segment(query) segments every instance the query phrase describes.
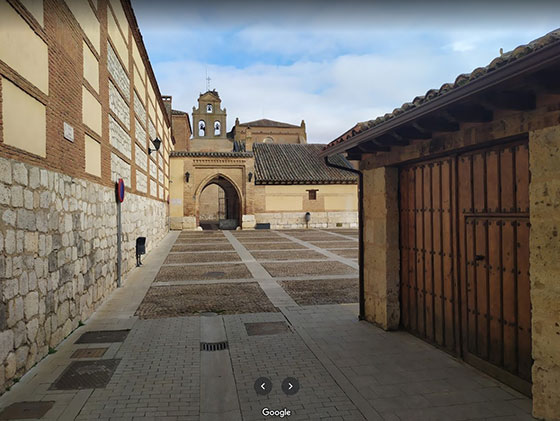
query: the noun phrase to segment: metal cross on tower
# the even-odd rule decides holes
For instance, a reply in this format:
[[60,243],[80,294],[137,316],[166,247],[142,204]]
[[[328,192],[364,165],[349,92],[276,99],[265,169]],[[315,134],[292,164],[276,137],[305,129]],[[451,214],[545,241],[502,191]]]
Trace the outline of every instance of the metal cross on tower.
[[206,78],[207,86],[207,91],[211,90],[210,89],[210,83],[211,79],[208,75],[208,73]]

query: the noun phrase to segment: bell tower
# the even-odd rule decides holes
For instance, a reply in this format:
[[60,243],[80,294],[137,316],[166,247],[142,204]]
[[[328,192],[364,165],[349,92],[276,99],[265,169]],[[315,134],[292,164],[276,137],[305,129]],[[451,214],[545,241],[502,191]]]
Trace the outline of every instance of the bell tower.
[[209,90],[198,97],[198,108],[193,107],[192,117],[193,125],[193,140],[223,140],[227,138],[226,121],[227,114],[226,109],[221,109],[221,100],[216,90]]

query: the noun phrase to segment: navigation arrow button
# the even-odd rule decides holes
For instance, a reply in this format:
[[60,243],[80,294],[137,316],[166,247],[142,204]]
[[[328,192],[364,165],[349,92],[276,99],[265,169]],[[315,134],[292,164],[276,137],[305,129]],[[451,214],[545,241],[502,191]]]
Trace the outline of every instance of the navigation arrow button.
[[272,389],[272,383],[270,379],[266,377],[261,377],[256,380],[254,384],[254,388],[257,394],[263,396],[269,394]]
[[295,395],[299,390],[300,386],[298,380],[292,377],[287,377],[282,383],[282,388],[283,392],[287,395]]

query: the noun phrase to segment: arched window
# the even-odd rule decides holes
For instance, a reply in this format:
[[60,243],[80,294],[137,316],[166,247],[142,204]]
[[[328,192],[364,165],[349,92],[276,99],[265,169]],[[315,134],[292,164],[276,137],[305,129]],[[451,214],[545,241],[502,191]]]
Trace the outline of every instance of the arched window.
[[219,136],[221,133],[221,125],[219,121],[216,121],[214,124],[214,134],[215,136]]
[[207,104],[206,109],[207,113],[211,113],[213,112],[213,108],[212,104]]
[[268,137],[264,139],[263,138],[263,143],[274,143],[274,139],[272,137]]
[[206,133],[206,131],[205,122],[202,120],[200,120],[198,125],[199,133],[198,131],[199,137],[204,137]]

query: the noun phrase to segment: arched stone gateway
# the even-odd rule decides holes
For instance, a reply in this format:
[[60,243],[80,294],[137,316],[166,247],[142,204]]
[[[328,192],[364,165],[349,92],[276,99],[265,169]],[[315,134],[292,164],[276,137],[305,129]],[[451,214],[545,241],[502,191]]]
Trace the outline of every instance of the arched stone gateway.
[[218,174],[210,179],[202,183],[197,198],[197,215],[198,225],[205,229],[235,229],[241,225],[241,205],[241,198],[238,190],[234,183],[222,174]]

